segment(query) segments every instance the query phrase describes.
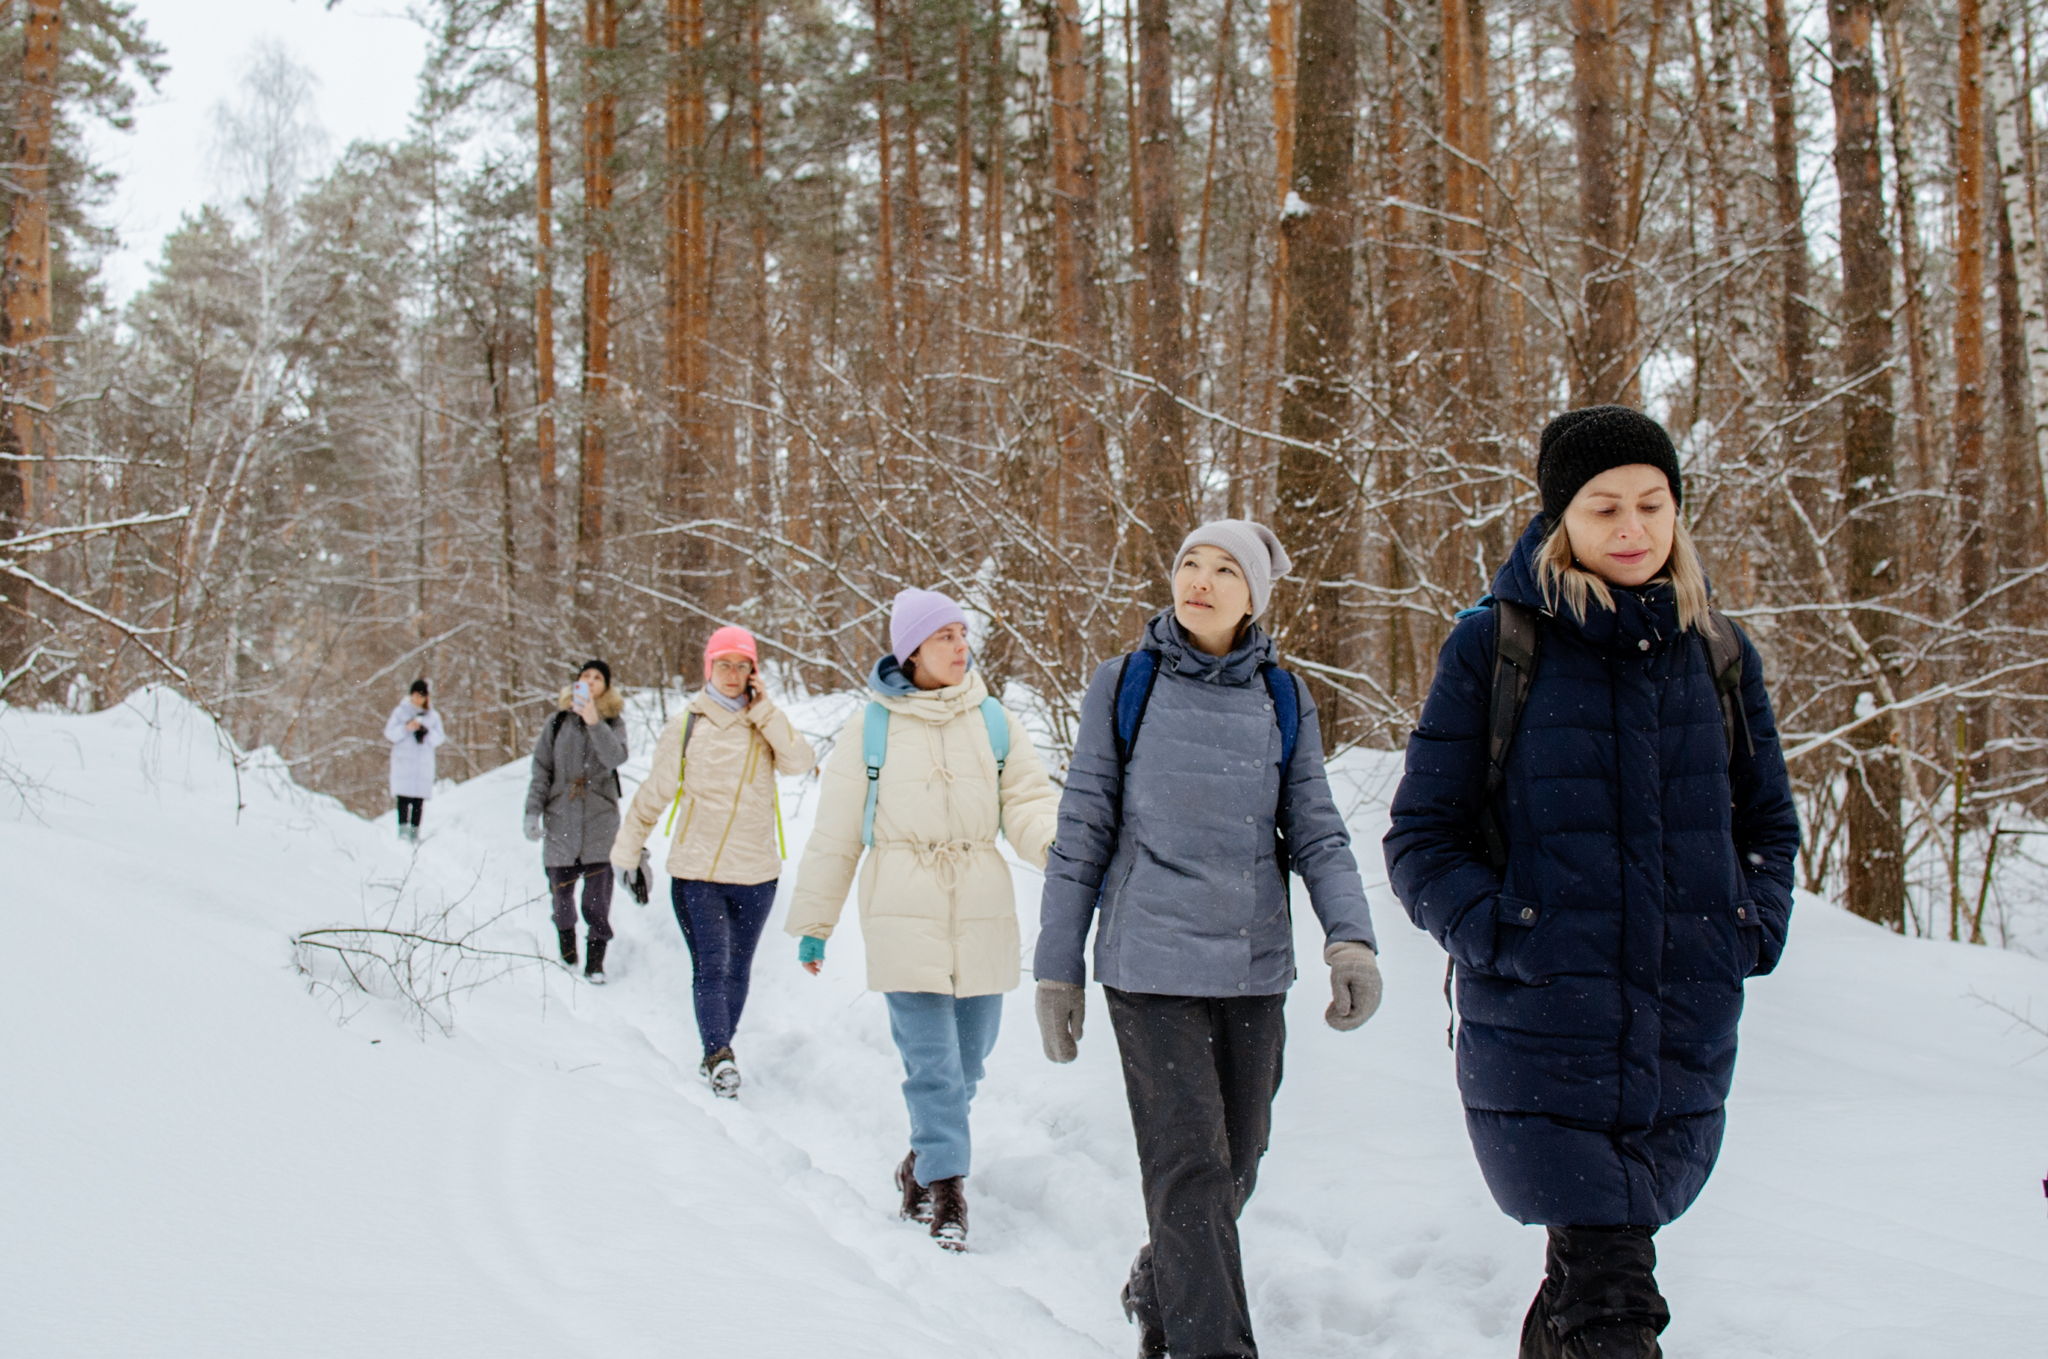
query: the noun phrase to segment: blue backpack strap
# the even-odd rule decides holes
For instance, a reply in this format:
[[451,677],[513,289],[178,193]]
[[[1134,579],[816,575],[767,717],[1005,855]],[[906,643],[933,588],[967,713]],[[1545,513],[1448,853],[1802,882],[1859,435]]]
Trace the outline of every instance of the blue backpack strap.
[[980,704],[980,711],[988,732],[991,748],[994,755],[999,780],[1005,767],[1010,749],[1010,728],[1008,714],[998,699],[989,696]]
[[873,846],[879,775],[885,760],[890,718],[888,707],[872,700],[866,707],[863,724],[863,758],[867,780],[862,829],[863,846]]
[[1128,763],[1133,743],[1157,678],[1158,653],[1148,649],[1141,649],[1126,655],[1119,670],[1115,709],[1115,747],[1120,769]]
[[1262,675],[1274,708],[1275,719],[1280,731],[1282,743],[1281,771],[1284,779],[1298,744],[1300,717],[1299,689],[1293,675],[1275,663],[1269,663],[1262,667]]

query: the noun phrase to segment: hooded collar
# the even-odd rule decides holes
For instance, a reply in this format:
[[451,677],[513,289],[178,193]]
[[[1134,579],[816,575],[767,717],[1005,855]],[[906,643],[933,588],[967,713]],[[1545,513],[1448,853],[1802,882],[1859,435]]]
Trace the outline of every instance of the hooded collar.
[[[623,712],[623,699],[616,688],[608,686],[604,692],[596,698],[594,706],[601,720],[608,720],[619,717]],[[573,685],[562,688],[558,696],[558,708],[563,711],[573,710]]]
[[1658,580],[1638,588],[1609,586],[1615,606],[1610,610],[1589,594],[1585,619],[1573,618],[1568,611],[1553,611],[1544,601],[1537,570],[1537,556],[1549,532],[1549,519],[1540,513],[1532,519],[1494,579],[1491,589],[1493,597],[1529,607],[1551,618],[1556,625],[1579,633],[1588,644],[1598,648],[1625,651],[1655,651],[1680,633],[1674,592],[1668,581]]
[[870,671],[869,684],[873,696],[893,712],[917,717],[937,723],[943,723],[959,713],[979,706],[989,695],[979,672],[971,668],[961,683],[934,690],[921,689],[904,673],[893,655],[884,654]]
[[1276,659],[1276,651],[1268,635],[1255,623],[1249,624],[1234,649],[1221,657],[1212,655],[1197,647],[1170,607],[1157,614],[1148,622],[1140,649],[1158,651],[1170,672],[1207,683],[1242,687],[1255,681],[1262,666]]

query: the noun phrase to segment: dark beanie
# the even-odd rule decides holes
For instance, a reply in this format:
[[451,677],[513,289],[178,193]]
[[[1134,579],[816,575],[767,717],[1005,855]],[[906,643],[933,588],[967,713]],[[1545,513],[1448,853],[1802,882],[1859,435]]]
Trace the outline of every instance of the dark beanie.
[[601,659],[594,658],[584,662],[576,671],[579,675],[585,671],[594,670],[600,674],[608,690],[613,685],[611,669],[607,662]]
[[419,678],[412,682],[408,693],[423,695],[429,695],[429,686],[426,678]]
[[1667,432],[1658,422],[1636,410],[1618,405],[1600,405],[1564,412],[1550,421],[1541,434],[1537,476],[1544,514],[1553,523],[1557,523],[1584,483],[1614,468],[1638,463],[1656,467],[1666,475],[1675,502],[1682,501],[1681,477],[1676,450]]

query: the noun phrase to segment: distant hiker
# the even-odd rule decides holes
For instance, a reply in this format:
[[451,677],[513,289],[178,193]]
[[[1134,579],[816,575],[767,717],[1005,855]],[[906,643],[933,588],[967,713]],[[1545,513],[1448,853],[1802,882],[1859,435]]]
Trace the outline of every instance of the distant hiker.
[[970,1169],[969,1108],[997,1037],[1004,994],[1019,983],[1019,937],[1011,873],[995,842],[999,830],[1028,865],[1042,865],[1055,828],[1055,795],[1027,734],[972,671],[966,619],[958,604],[941,593],[907,588],[894,597],[890,651],[871,671],[870,700],[846,725],[825,765],[816,822],[802,861],[786,927],[799,941],[799,961],[815,975],[857,870],[869,989],[885,993],[894,1041],[904,1064],[911,1150],[895,1173],[904,1217],[929,1221],[931,1235],[949,1249],[964,1249],[967,1225],[964,1180]]
[[395,707],[384,726],[384,737],[390,745],[389,788],[396,800],[398,836],[402,842],[417,843],[424,801],[431,796],[435,775],[435,749],[446,739],[440,713],[431,707],[428,681],[423,678],[413,681],[407,696]]
[[1477,1160],[1502,1211],[1548,1230],[1546,1276],[1521,1329],[1522,1359],[1640,1359],[1655,1355],[1670,1312],[1655,1283],[1653,1233],[1685,1211],[1704,1186],[1721,1147],[1745,978],[1771,972],[1786,942],[1799,830],[1759,654],[1737,627],[1711,608],[1708,579],[1678,509],[1683,488],[1675,448],[1662,426],[1630,408],[1603,406],[1563,413],[1543,431],[1537,473],[1543,506],[1494,578],[1489,606],[1467,611],[1447,638],[1394,801],[1384,848],[1392,885],[1411,916],[1447,950],[1456,974],[1457,1075]]
[[1356,1029],[1378,1009],[1381,987],[1368,905],[1347,832],[1328,787],[1317,709],[1255,622],[1291,560],[1267,527],[1227,519],[1200,526],[1182,543],[1170,583],[1173,605],[1150,619],[1136,652],[1101,665],[1087,689],[1046,875],[1035,961],[1038,1018],[1047,1057],[1072,1062],[1083,1028],[1087,933],[1095,926],[1094,975],[1104,988],[1136,1135],[1149,1234],[1122,1289],[1124,1312],[1139,1325],[1141,1355],[1255,1356],[1236,1222],[1255,1185],[1282,1067],[1285,995],[1296,975],[1287,873],[1300,873],[1325,935],[1333,998],[1324,1019],[1338,1030]]
[[704,1053],[700,1071],[718,1095],[735,1097],[741,1084],[732,1044],[748,992],[752,957],[775,900],[783,853],[781,820],[774,775],[807,773],[815,764],[815,751],[768,694],[759,671],[756,638],[742,627],[722,627],[712,634],[703,653],[705,687],[663,728],[648,777],[634,793],[609,855],[638,897],[646,895],[647,841],[666,811],[673,837],[666,863],[673,908],[692,957],[694,1010]]
[[588,931],[584,976],[594,983],[603,984],[606,947],[613,934],[609,920],[613,870],[609,854],[619,828],[620,782],[616,771],[628,758],[628,740],[622,719],[623,701],[612,686],[609,664],[594,658],[583,665],[575,681],[559,695],[558,710],[547,719],[536,739],[525,809],[525,834],[529,840],[544,841],[544,867],[550,888],[562,962],[572,966],[578,961],[576,930],[577,884],[582,884],[581,909]]

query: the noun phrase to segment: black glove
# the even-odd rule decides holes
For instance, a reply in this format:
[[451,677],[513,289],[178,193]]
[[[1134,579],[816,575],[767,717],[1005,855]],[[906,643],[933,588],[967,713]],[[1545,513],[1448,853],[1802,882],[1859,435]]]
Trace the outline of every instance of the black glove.
[[649,903],[651,894],[646,856],[643,854],[640,864],[622,876],[626,889],[638,905],[644,906]]

